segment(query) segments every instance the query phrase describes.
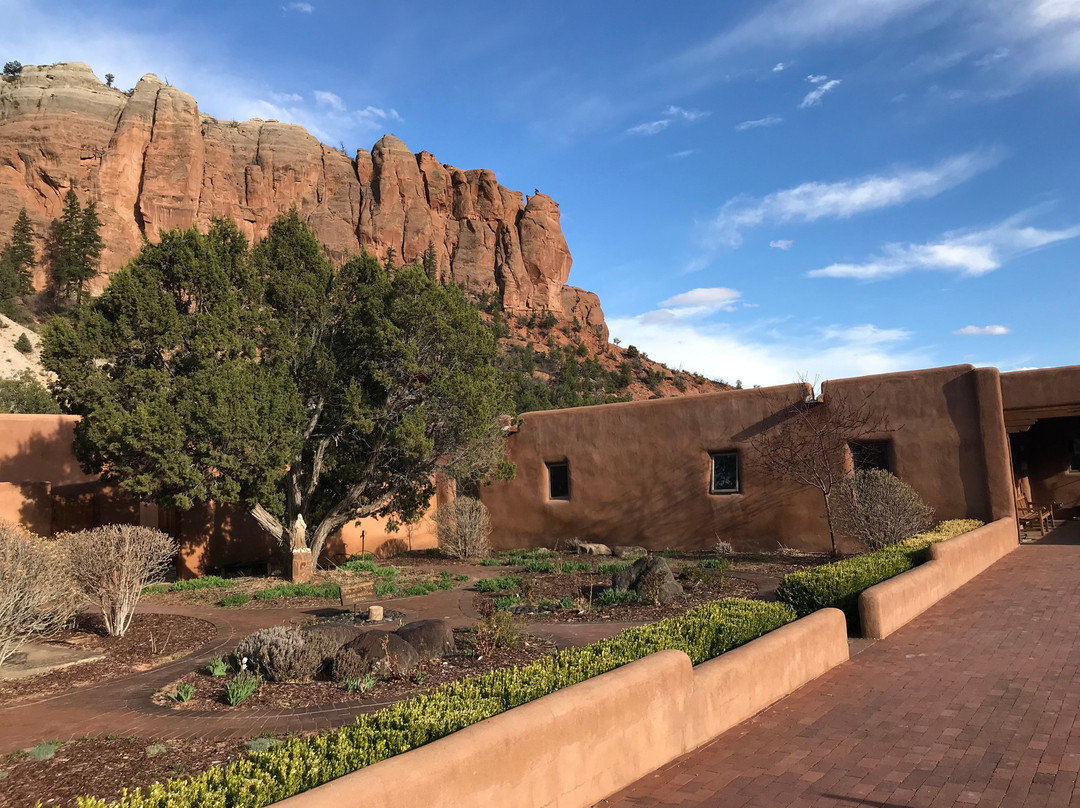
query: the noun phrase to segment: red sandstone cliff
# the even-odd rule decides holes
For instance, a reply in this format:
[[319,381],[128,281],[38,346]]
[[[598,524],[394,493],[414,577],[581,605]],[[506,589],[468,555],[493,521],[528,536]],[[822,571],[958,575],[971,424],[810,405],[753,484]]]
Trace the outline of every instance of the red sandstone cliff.
[[84,63],[63,63],[51,66],[26,66],[18,79],[0,82],[0,234],[8,233],[20,208],[26,208],[40,236],[59,214],[68,187],[74,187],[82,201],[97,200],[102,223],[104,274],[116,270],[137,251],[143,237],[156,239],[160,230],[195,225],[204,229],[215,216],[233,218],[251,239],[261,238],[277,215],[295,205],[336,258],[364,247],[382,257],[391,246],[401,261],[417,260],[431,242],[437,252],[440,274],[478,292],[498,292],[508,313],[547,310],[573,317],[588,327],[599,344],[607,341],[607,330],[597,296],[566,284],[573,261],[561,230],[558,204],[543,193],[527,198],[498,184],[491,170],[463,170],[439,162],[428,151],[413,155],[399,139],[387,134],[369,151],[359,150],[354,159],[318,141],[299,126],[271,121],[228,122],[201,115],[194,98],[148,74],[129,95],[104,85]]

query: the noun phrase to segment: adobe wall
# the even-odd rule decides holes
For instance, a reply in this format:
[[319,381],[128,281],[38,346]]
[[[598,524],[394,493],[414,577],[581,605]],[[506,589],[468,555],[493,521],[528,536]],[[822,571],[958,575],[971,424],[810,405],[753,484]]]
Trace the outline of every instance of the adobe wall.
[[1080,404],[1080,365],[1069,366],[1010,372],[999,374],[1004,408],[1008,410],[1054,407]]
[[[748,455],[748,440],[773,423],[784,407],[804,397],[808,389],[801,384],[778,387],[526,414],[519,431],[508,438],[508,458],[518,466],[515,480],[482,488],[479,495],[491,511],[494,542],[498,548],[549,545],[572,538],[684,550],[710,549],[719,537],[742,550],[775,550],[778,544],[812,551],[829,548],[828,532],[820,492],[771,479]],[[826,405],[831,391],[840,390],[852,397],[874,393],[874,401],[887,412],[894,431],[876,437],[892,440],[892,468],[933,506],[939,519],[972,517],[992,521],[1002,509],[1011,512],[1008,448],[994,370],[960,366],[835,381],[823,386]],[[709,494],[710,451],[739,451],[741,493]],[[568,461],[571,479],[570,500],[548,500],[546,463]]]

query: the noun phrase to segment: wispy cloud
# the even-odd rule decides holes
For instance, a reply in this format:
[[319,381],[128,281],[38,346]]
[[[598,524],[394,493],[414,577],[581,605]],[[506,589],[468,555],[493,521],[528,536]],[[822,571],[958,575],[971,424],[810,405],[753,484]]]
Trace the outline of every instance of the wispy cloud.
[[780,240],[771,240],[769,243],[770,248],[781,249],[779,250],[785,251],[790,250],[794,243],[792,240],[786,240],[782,239]]
[[686,149],[675,152],[670,155],[671,159],[684,159],[696,153],[698,151],[695,149]]
[[819,105],[822,98],[840,84],[842,80],[836,79],[830,79],[826,76],[822,75],[811,75],[806,78],[810,83],[816,85],[814,89],[807,93],[799,105],[800,110],[813,106]]
[[712,287],[708,288],[697,288],[674,296],[660,303],[660,307],[675,309],[692,309],[696,311],[707,311],[711,312],[719,310],[733,311],[736,304],[742,296],[739,291],[724,287]]
[[308,2],[293,2],[283,6],[283,10],[288,11],[293,11],[306,14],[310,14],[314,12],[315,8],[314,5]]
[[977,276],[996,270],[1008,261],[1024,253],[1059,242],[1080,237],[1080,225],[1058,230],[1048,230],[1021,225],[1027,214],[1021,214],[992,227],[980,230],[947,232],[936,241],[919,244],[909,243],[886,244],[879,254],[862,263],[850,264],[839,263],[809,272],[808,277],[848,278],[862,280],[880,280],[919,270],[930,270],[955,272],[968,276]]
[[635,316],[608,318],[612,334],[646,351],[651,358],[730,382],[740,378],[747,386],[753,383],[766,385],[793,382],[799,373],[807,371],[823,378],[838,378],[927,367],[936,364],[935,358],[927,348],[912,345],[912,336],[907,330],[866,325],[820,327],[812,324],[788,322],[780,325],[770,322],[739,326],[728,322],[666,316],[662,310]]
[[672,105],[666,108],[658,119],[633,126],[626,130],[627,134],[648,136],[657,134],[676,122],[694,122],[706,117],[710,114],[705,111],[690,109]]
[[774,126],[782,122],[782,117],[771,114],[760,119],[743,121],[734,127],[738,131],[744,131],[757,128],[769,127]]
[[980,59],[976,60],[974,64],[978,67],[986,68],[1009,57],[1011,51],[1006,47],[1002,46],[987,54]]
[[826,218],[845,219],[860,214],[901,205],[913,200],[931,198],[970,179],[1000,162],[1001,154],[997,149],[972,152],[948,158],[926,168],[907,168],[830,183],[811,182],[773,193],[759,199],[739,197],[729,200],[703,229],[701,236],[704,247],[714,249],[724,246],[736,247],[742,243],[742,230],[768,223],[811,222]]
[[328,91],[316,90],[313,94],[317,104],[321,106],[328,107],[337,112],[345,112],[346,106],[341,97],[334,93]]
[[988,325],[982,326],[968,325],[953,332],[959,335],[1005,335],[1010,333],[1010,329],[1002,325]]
[[786,66],[784,62],[779,62],[772,68],[772,72],[782,72]]

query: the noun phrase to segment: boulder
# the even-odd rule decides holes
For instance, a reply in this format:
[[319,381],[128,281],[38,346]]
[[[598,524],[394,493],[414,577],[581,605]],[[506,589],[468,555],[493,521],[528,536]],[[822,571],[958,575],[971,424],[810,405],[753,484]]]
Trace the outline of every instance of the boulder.
[[657,556],[647,556],[637,560],[630,567],[613,574],[612,587],[617,590],[632,590],[642,599],[663,605],[669,605],[677,598],[685,594],[683,588],[677,583],[669,566],[664,558]]
[[648,551],[644,547],[629,545],[621,545],[611,547],[612,555],[618,558],[624,558],[648,555]]
[[338,682],[344,679],[370,675],[377,678],[406,677],[416,669],[420,661],[419,654],[415,648],[395,633],[375,630],[365,632],[342,647],[335,658],[334,665],[334,677]]
[[428,660],[441,658],[456,651],[456,646],[453,631],[448,621],[439,619],[428,619],[409,623],[401,627],[394,633],[415,648],[421,660]]
[[568,548],[576,553],[603,556],[609,556],[613,553],[608,546],[600,543],[583,541],[579,539],[571,539],[568,543]]
[[344,623],[322,623],[302,627],[300,631],[306,638],[317,636],[328,641],[335,643],[338,648],[355,639],[365,632],[354,624]]

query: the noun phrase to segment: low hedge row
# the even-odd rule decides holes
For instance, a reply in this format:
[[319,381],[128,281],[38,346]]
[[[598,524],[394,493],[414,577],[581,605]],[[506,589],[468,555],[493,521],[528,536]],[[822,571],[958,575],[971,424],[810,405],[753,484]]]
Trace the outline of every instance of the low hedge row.
[[697,665],[795,620],[794,612],[786,605],[730,598],[696,607],[682,616],[626,630],[612,638],[580,648],[568,649],[525,666],[497,669],[481,676],[443,685],[428,694],[413,697],[357,719],[353,724],[314,737],[289,739],[267,751],[253,753],[225,767],[215,767],[202,774],[127,792],[116,803],[90,797],[78,799],[78,808],[258,808],[312,788],[392,756],[414,749],[485,719],[664,649],[684,650]]
[[931,543],[945,540],[981,527],[983,523],[977,520],[950,520],[938,524],[933,530],[919,534],[904,542],[860,555],[785,576],[776,593],[777,600],[790,606],[800,618],[822,608],[834,607],[845,611],[850,625],[858,625],[858,596],[867,588],[913,568],[927,560],[927,549]]

